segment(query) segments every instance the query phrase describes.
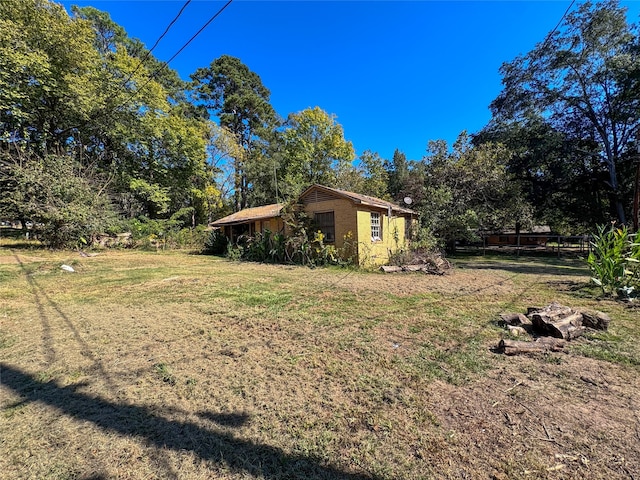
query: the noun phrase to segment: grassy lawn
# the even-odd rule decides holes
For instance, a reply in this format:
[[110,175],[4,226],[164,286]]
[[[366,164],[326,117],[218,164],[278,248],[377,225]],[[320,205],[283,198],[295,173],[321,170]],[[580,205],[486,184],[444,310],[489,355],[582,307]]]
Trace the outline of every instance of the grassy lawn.
[[[640,309],[596,297],[580,260],[459,256],[451,274],[442,277],[238,263],[212,257],[173,252],[159,253],[108,251],[86,259],[76,253],[29,249],[5,240],[0,250],[0,473],[11,479],[244,479],[248,478],[403,479],[443,478],[494,479],[624,479],[640,477]],[[571,306],[598,309],[612,316],[611,330],[576,341],[565,354],[507,357],[490,352],[505,333],[496,323],[499,314],[555,301]],[[75,274],[60,269],[63,264],[72,265]]]

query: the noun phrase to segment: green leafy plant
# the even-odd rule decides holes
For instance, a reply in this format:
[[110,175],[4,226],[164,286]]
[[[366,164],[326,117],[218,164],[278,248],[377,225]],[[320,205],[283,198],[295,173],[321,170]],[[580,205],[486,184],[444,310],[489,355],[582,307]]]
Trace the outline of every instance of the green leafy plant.
[[601,287],[604,295],[617,295],[621,297],[629,297],[633,295],[640,283],[640,243],[634,241],[638,234],[631,234],[626,227],[616,228],[614,224],[608,226],[598,226],[591,243],[592,250],[587,259],[592,275],[592,282]]
[[166,383],[170,384],[172,386],[176,384],[176,379],[174,375],[168,365],[164,363],[158,363],[154,365],[155,371],[159,378]]
[[242,246],[234,245],[230,242],[227,246],[226,256],[229,260],[236,261],[240,261],[243,257],[244,249]]
[[208,254],[215,255],[220,255],[224,254],[227,250],[228,243],[228,238],[225,236],[223,231],[219,229],[214,229],[209,235],[205,242],[204,247],[204,252]]
[[[292,263],[312,267],[330,265],[348,266],[352,264],[357,248],[351,232],[345,235],[343,246],[337,249],[334,245],[325,243],[325,236],[317,227],[306,213],[292,205],[285,214],[285,221],[288,229],[286,237],[282,232],[272,232],[268,229],[251,235],[242,235],[236,238],[234,243],[225,244],[227,258],[234,260],[244,260],[271,263]],[[216,233],[211,235],[207,245],[223,241],[220,237],[223,233]]]

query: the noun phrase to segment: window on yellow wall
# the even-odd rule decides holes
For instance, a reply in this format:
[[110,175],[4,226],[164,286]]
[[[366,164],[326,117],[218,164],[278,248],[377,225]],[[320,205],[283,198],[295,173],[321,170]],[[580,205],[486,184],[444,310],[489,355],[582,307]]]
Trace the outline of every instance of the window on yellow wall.
[[329,212],[315,213],[314,216],[314,222],[317,228],[317,229],[321,231],[324,237],[324,241],[330,243],[335,242],[335,227],[334,212],[333,211]]
[[381,217],[380,213],[375,212],[371,212],[371,237],[372,241],[380,241],[382,236],[381,227]]

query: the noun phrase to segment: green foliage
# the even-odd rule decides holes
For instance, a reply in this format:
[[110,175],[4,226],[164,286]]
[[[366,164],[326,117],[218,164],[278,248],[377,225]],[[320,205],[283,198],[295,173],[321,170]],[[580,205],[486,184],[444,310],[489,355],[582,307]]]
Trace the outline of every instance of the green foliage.
[[83,123],[99,109],[105,98],[100,89],[100,58],[93,45],[94,36],[90,25],[84,21],[72,21],[62,6],[45,0],[16,0],[8,2],[0,2],[0,142],[4,143],[10,140],[27,146],[38,155],[54,152],[58,153],[76,132],[73,128]]
[[147,204],[146,210],[154,215],[163,214],[167,212],[171,200],[168,194],[168,188],[160,186],[156,184],[151,184],[144,180],[139,178],[135,178],[130,181],[130,191],[143,202]]
[[422,227],[417,230],[415,234],[415,238],[413,238],[411,244],[412,248],[417,249],[421,249],[429,251],[433,251],[438,250],[443,247],[442,242],[438,240],[430,229]]
[[212,62],[209,67],[199,68],[191,77],[195,96],[204,103],[207,109],[219,118],[221,127],[227,129],[235,138],[242,150],[230,152],[233,158],[235,211],[247,207],[249,185],[253,179],[248,178],[246,170],[246,162],[259,161],[262,140],[270,135],[277,122],[275,112],[269,102],[270,92],[263,84],[259,76],[248,68],[240,59],[227,55],[223,55]]
[[430,142],[429,149],[430,155],[424,159],[422,197],[417,200],[415,208],[421,213],[422,228],[428,230],[432,236],[452,247],[455,241],[463,239],[474,240],[479,230],[496,230],[519,223],[523,225],[531,223],[531,209],[521,194],[518,183],[511,177],[506,167],[510,152],[500,144],[484,144],[478,147],[470,146],[468,136],[463,132],[456,142],[451,152],[444,141]]
[[389,188],[389,175],[384,166],[384,160],[380,157],[378,153],[367,150],[360,155],[360,164],[362,171],[362,186],[358,189],[349,189],[352,191],[383,199],[387,199],[389,196],[388,192]]
[[[303,212],[290,207],[290,211],[286,215],[286,221],[288,229],[287,236],[280,232],[273,233],[268,229],[261,233],[259,232],[252,236],[246,235],[239,237],[235,244],[226,244],[226,257],[232,260],[242,260],[271,263],[292,263],[311,267],[331,265],[347,265],[352,262],[353,254],[353,244],[346,240],[344,247],[337,250],[334,245],[326,244],[322,232],[316,229],[307,215]],[[221,234],[216,234],[216,240],[222,246]]]
[[328,245],[324,243],[324,235],[316,228],[311,219],[307,216],[305,212],[293,205],[285,215],[286,221],[289,231],[286,241],[286,250],[287,260],[292,263],[306,265],[312,267],[319,266],[344,264],[343,260],[333,245]]
[[410,164],[407,159],[405,154],[396,149],[391,161],[385,161],[383,165],[387,173],[388,181],[388,191],[392,198],[396,200],[401,200],[410,193],[409,189],[410,177]]
[[599,181],[598,160],[594,155],[585,156],[585,152],[591,151],[593,145],[578,139],[573,139],[566,133],[555,128],[539,115],[526,115],[519,122],[502,122],[495,119],[481,132],[474,137],[473,141],[476,146],[486,143],[501,143],[509,149],[511,155],[507,160],[507,170],[517,181],[520,186],[523,197],[533,206],[535,218],[540,222],[551,227],[552,231],[568,235],[591,231],[596,224],[606,223],[609,219],[609,210],[606,205],[609,189]]
[[244,247],[244,258],[251,261],[255,261],[271,263],[282,263],[286,257],[286,241],[284,235],[278,232],[273,233],[267,228],[263,233],[258,232],[252,237],[247,237]]
[[613,223],[609,226],[598,226],[597,234],[593,234],[592,250],[587,259],[592,275],[592,281],[601,288],[605,295],[617,295],[621,297],[631,297],[640,285],[640,243],[633,241],[637,238],[637,234],[630,234],[626,227],[616,228]]
[[[619,223],[625,223],[625,212],[633,191],[624,173],[631,165],[640,118],[640,98],[637,94],[640,63],[636,26],[628,25],[625,10],[616,0],[585,2],[567,16],[558,31],[525,55],[519,56],[501,67],[504,89],[492,104],[493,122],[512,126],[527,123],[531,117],[540,116],[550,127],[568,140],[563,146],[562,159],[573,171],[571,176],[582,174],[586,182],[578,189],[593,195],[592,184],[598,193],[597,215],[615,210]],[[530,170],[533,175],[546,174],[544,158],[540,158],[539,168]],[[583,196],[569,191],[569,198]]]
[[345,140],[342,126],[336,122],[335,116],[330,115],[318,107],[306,109],[300,112],[291,114],[288,119],[286,128],[282,136],[285,154],[280,167],[282,172],[282,190],[287,197],[292,198],[296,197],[303,189],[312,184],[320,184],[332,187],[337,186],[337,173],[349,166],[355,157],[353,146],[351,142]]
[[227,251],[227,247],[229,242],[223,231],[219,229],[215,229],[210,232],[205,242],[204,249],[204,253],[215,255],[222,255]]
[[128,230],[132,233],[132,237],[137,247],[145,249],[166,249],[189,248],[200,250],[204,248],[207,237],[207,233],[204,226],[200,225],[195,228],[183,228],[184,223],[177,215],[169,219],[150,219],[142,216],[128,222]]
[[84,239],[84,243],[91,243],[97,235],[103,232],[116,222],[116,215],[111,206],[101,183],[102,179],[79,165],[70,158],[59,156],[47,156],[41,159],[34,157],[22,162],[5,161],[3,170],[11,180],[5,187],[0,202],[0,216],[4,218],[14,218],[33,221],[33,233],[45,244],[54,248],[75,247]]
[[[0,186],[3,192],[12,191],[25,200],[24,205],[2,206],[4,218],[37,220],[38,228],[52,246],[75,243],[80,228],[68,228],[72,224],[102,224],[88,229],[108,228],[111,216],[95,216],[95,203],[88,193],[54,209],[42,199],[69,196],[64,192],[84,190],[80,183],[92,185],[106,208],[111,204],[127,219],[143,216],[155,219],[167,219],[190,208],[190,225],[206,222],[216,203],[213,173],[206,163],[207,123],[195,114],[195,106],[187,104],[183,84],[175,72],[160,64],[138,40],[128,38],[125,31],[111,20],[108,14],[90,7],[73,9],[75,16],[70,17],[62,6],[46,0],[16,0],[0,3],[0,150],[5,156],[1,164]],[[37,164],[53,156],[59,157],[70,180],[65,187],[60,174],[42,194],[26,191],[27,184],[44,183],[35,176],[42,171]],[[52,172],[45,172],[45,179],[56,175]]]
[[228,243],[227,248],[226,257],[230,260],[235,261],[239,261],[243,259],[244,248],[236,244]]

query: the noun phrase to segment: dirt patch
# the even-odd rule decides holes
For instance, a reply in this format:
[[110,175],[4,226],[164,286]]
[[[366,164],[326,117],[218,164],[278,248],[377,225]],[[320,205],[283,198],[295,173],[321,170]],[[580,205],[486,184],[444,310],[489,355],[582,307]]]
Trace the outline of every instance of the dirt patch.
[[553,356],[554,365],[543,357],[509,358],[502,367],[487,372],[486,376],[469,386],[458,387],[436,381],[430,388],[430,407],[451,439],[450,453],[457,457],[461,472],[468,472],[470,479],[482,466],[491,465],[493,478],[634,478],[640,471],[640,387],[636,370],[624,371],[601,362],[570,355]]

